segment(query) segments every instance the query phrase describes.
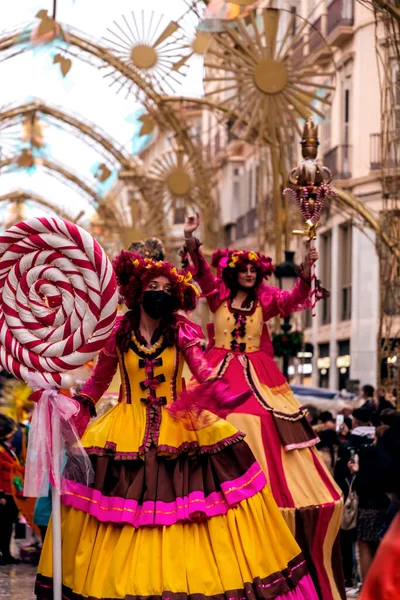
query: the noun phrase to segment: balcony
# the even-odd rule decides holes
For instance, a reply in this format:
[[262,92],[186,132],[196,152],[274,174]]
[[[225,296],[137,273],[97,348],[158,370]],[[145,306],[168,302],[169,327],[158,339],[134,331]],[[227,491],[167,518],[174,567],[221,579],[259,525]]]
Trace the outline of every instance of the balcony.
[[348,145],[339,145],[332,149],[324,155],[324,165],[331,170],[333,179],[350,179],[352,175],[351,165],[352,153],[352,146]]
[[248,235],[252,234],[257,230],[258,226],[257,208],[254,208],[250,209],[246,216],[247,224],[247,233]]
[[333,46],[341,46],[348,41],[353,36],[354,12],[354,0],[335,0],[328,6],[327,25],[328,43]]
[[312,59],[313,63],[322,63],[331,58],[331,51],[325,40],[326,36],[326,16],[320,16],[313,24],[309,32],[309,38],[308,53],[313,54]]
[[394,168],[400,166],[400,138],[394,133],[388,136],[388,139],[385,150],[383,147],[382,149],[381,134],[370,134],[370,169],[373,170],[384,168]]
[[240,216],[242,217],[239,217],[236,223],[236,240],[238,240],[243,239],[246,235],[247,234],[246,229],[246,225],[247,225],[245,216]]
[[320,34],[321,34],[321,30],[322,18],[320,17],[313,23],[313,27],[310,29],[309,46],[309,53],[313,52],[319,48],[323,43],[323,39]]

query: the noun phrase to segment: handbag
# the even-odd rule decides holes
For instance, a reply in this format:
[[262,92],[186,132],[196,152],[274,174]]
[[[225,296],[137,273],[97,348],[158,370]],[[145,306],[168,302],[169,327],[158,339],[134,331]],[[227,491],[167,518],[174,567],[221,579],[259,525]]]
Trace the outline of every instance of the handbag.
[[355,477],[353,477],[349,485],[349,491],[348,495],[344,504],[341,527],[344,530],[350,530],[355,528],[357,524],[358,508],[358,498],[357,494],[353,488]]

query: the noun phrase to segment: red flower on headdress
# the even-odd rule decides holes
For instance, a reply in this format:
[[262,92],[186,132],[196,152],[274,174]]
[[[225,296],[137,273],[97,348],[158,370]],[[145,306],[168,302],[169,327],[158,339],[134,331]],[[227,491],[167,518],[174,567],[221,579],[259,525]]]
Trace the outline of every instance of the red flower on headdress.
[[167,277],[170,281],[172,285],[172,295],[175,299],[175,310],[191,311],[195,309],[199,293],[196,287],[191,283],[191,275],[185,272],[180,273],[173,264],[166,261],[157,261],[149,258],[145,258],[139,254],[123,250],[114,260],[113,265],[119,286],[119,292],[127,307],[131,309],[139,305],[144,291],[150,281],[161,276]]

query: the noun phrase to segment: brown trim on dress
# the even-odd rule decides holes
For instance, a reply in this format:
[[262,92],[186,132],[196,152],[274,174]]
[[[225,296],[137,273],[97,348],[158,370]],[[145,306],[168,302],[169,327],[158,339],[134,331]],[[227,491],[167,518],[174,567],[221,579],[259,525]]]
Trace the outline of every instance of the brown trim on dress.
[[[300,554],[291,561],[283,571],[272,574],[266,578],[256,577],[253,581],[245,584],[243,589],[227,590],[223,593],[214,595],[180,593],[163,590],[162,595],[141,596],[128,594],[122,598],[89,597],[75,593],[64,585],[62,591],[64,600],[186,600],[271,600],[281,595],[286,594],[294,590],[301,579],[307,575],[307,569],[304,558]],[[38,600],[53,600],[53,579],[42,575],[38,573],[36,581],[35,590]]]

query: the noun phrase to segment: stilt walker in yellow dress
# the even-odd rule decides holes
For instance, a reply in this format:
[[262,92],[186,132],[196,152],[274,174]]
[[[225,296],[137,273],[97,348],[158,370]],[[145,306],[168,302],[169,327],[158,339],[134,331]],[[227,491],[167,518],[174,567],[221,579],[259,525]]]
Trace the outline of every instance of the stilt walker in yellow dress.
[[266,284],[265,280],[273,273],[272,260],[255,251],[218,250],[213,257],[213,264],[217,269],[216,277],[202,254],[199,242],[192,235],[199,225],[199,217],[188,217],[185,229],[186,249],[192,261],[191,269],[214,314],[214,322],[210,328],[210,342],[205,355],[215,374],[226,378],[233,393],[250,393],[246,400],[230,409],[218,404],[225,410],[215,411],[246,434],[246,440],[265,472],[275,500],[302,550],[320,600],[345,600],[345,592],[339,541],[339,531],[343,504],[341,492],[326,469],[315,446],[319,440],[307,421],[305,412],[293,394],[285,378],[274,361],[273,349],[266,322],[277,316],[285,317],[294,312],[311,307],[310,260],[318,257],[314,248],[306,258],[303,270],[292,291],[285,291]]
[[[75,424],[84,433],[81,440],[94,468],[94,484],[83,485],[66,466],[62,512],[63,599],[68,600],[186,600],[270,599],[289,600],[318,600],[300,549],[274,501],[263,472],[240,433],[226,421],[205,415],[202,426],[191,426],[171,415],[170,408],[179,394],[227,395],[227,386],[223,381],[210,378],[211,371],[203,357],[201,347],[202,331],[176,311],[194,309],[197,297],[195,287],[169,263],[153,261],[124,250],[114,263],[120,289],[129,311],[121,317],[99,358],[95,371],[80,393],[81,409]],[[119,404],[89,427],[90,409],[106,390],[119,366],[122,383]],[[52,599],[52,536],[50,527],[42,552],[35,593],[39,599]],[[196,390],[185,391],[181,373],[186,362],[200,383]]]

